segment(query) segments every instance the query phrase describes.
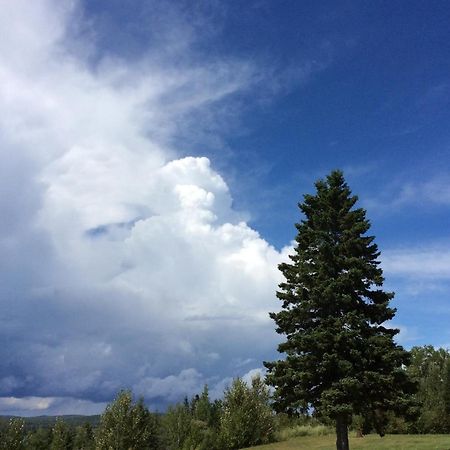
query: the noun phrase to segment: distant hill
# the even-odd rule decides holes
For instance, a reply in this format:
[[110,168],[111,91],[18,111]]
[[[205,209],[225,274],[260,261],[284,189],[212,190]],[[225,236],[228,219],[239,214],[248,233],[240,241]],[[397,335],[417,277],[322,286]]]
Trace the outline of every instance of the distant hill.
[[[88,423],[95,427],[99,425],[100,419],[100,415],[91,415],[87,416],[83,415],[68,415],[52,416],[42,415],[44,416],[25,417],[21,417],[25,422],[25,426],[27,430],[36,429],[41,427],[44,428],[48,428],[52,427],[55,423],[57,418],[61,418],[69,425],[74,427]],[[17,416],[0,416],[0,425],[7,424],[12,417],[19,417]]]

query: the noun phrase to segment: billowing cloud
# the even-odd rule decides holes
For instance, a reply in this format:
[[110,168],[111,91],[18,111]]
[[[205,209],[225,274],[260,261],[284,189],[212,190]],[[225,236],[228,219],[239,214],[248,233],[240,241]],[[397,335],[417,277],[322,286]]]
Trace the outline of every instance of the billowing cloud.
[[1,324],[0,409],[4,413],[96,412],[121,388],[130,387],[157,406],[200,390],[205,382],[217,387],[234,376],[250,373],[275,347],[276,338],[268,314],[275,306],[274,291],[281,278],[276,265],[286,257],[288,249],[278,252],[245,222],[245,216],[234,210],[228,185],[204,156],[186,156],[184,148],[174,148],[174,135],[194,122],[199,135],[217,116],[217,111],[236,94],[251,89],[256,71],[247,61],[189,61],[186,48],[177,49],[185,54],[181,63],[170,40],[172,62],[157,56],[157,49],[131,64],[117,57],[99,56],[92,62],[92,45],[76,25],[83,13],[77,3],[48,0],[30,1],[2,1],[0,56],[0,213],[0,290]]

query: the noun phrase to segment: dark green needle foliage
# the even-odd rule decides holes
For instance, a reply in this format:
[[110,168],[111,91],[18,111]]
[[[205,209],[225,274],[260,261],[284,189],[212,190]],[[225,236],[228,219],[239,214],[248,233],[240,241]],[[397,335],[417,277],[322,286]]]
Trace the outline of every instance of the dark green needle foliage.
[[295,250],[290,263],[282,263],[279,267],[285,279],[276,295],[282,302],[282,311],[270,314],[277,326],[277,332],[285,336],[285,341],[279,345],[279,351],[285,355],[285,359],[265,364],[268,369],[268,382],[275,387],[275,409],[292,413],[305,412],[313,408],[316,414],[334,419],[336,424],[338,450],[348,448],[347,429],[353,413],[374,418],[375,425],[382,427],[380,419],[386,411],[407,409],[409,402],[406,393],[413,389],[413,384],[409,382],[404,367],[408,361],[408,353],[392,339],[399,331],[382,325],[394,317],[395,310],[388,305],[394,294],[382,290],[383,278],[378,259],[380,254],[372,236],[367,235],[370,225],[364,209],[355,207],[358,198],[352,194],[340,171],[333,171],[326,179],[316,182],[316,195],[304,195],[304,202],[299,206],[305,217],[296,227],[298,231]]

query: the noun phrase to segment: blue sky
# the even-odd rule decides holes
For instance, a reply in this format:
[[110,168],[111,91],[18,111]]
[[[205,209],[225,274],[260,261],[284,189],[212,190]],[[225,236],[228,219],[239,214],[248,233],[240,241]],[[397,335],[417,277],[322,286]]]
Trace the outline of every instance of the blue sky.
[[[169,15],[176,15],[178,10],[197,21],[200,38],[195,44],[196,57],[209,59],[234,58],[250,61],[266,72],[259,74],[263,80],[256,91],[244,92],[232,99],[233,117],[225,124],[220,145],[190,144],[189,153],[207,155],[227,176],[227,181],[235,190],[236,207],[252,211],[251,223],[279,248],[292,238],[285,214],[295,221],[297,212],[292,207],[304,192],[310,190],[314,180],[336,167],[344,169],[355,191],[362,197],[400,197],[403,186],[447,177],[448,147],[450,132],[447,126],[450,100],[448,25],[450,10],[446,2],[359,2],[285,2],[255,1],[242,8],[241,2],[231,1],[226,3],[200,2],[194,12],[188,3],[179,3]],[[116,1],[110,2],[107,11],[103,1],[86,2],[89,12],[100,22],[102,51],[134,59],[152,45],[155,38],[152,27],[163,7],[140,1],[129,5]],[[413,232],[411,238],[416,242],[419,231],[417,221],[426,221],[423,238],[427,240],[442,234],[442,208],[429,206],[421,215],[414,214],[414,225],[394,226],[394,230],[402,229],[401,239]],[[391,226],[388,220],[377,234],[381,243],[387,238],[398,243],[399,235],[394,232],[383,232],[386,226]],[[269,197],[270,207],[255,208],[255,197]],[[410,220],[403,210],[397,214],[392,210],[399,220]]]
[[200,391],[205,382],[217,396],[235,375],[248,377],[261,370],[262,360],[275,358],[277,339],[267,312],[279,308],[274,294],[280,278],[276,265],[287,258],[299,216],[296,205],[317,179],[340,167],[366,210],[382,254],[387,289],[395,291],[398,312],[392,324],[402,329],[398,339],[406,347],[425,344],[450,347],[450,255],[448,230],[450,207],[450,29],[450,7],[446,1],[353,2],[264,1],[190,2],[153,0],[56,2],[55,0],[5,1],[0,49],[0,206],[4,220],[0,224],[0,286],[1,323],[0,413],[30,414],[98,412],[121,387],[130,387],[155,409]]

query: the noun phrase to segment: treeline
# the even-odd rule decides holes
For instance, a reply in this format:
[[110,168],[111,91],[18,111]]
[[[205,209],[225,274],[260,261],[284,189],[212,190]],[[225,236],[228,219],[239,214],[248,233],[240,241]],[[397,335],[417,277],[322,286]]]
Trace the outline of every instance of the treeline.
[[409,424],[408,432],[424,434],[429,433],[450,433],[450,351],[443,349],[435,349],[431,346],[424,346],[422,347],[414,347],[411,351],[411,363],[407,370],[411,376],[418,384],[418,392],[416,396],[419,406],[419,410],[416,419]]
[[450,352],[442,348],[436,349],[432,346],[424,346],[422,347],[413,347],[410,352],[410,363],[406,370],[411,378],[417,385],[417,392],[414,396],[415,405],[406,417],[399,417],[391,413],[374,418],[354,417],[352,427],[360,434],[366,434],[372,432],[374,422],[381,429],[382,433],[391,434],[425,434],[450,433]]
[[275,417],[270,406],[269,389],[259,377],[253,379],[250,387],[241,379],[236,379],[224,394],[223,400],[211,400],[206,386],[201,394],[170,407],[164,415],[151,413],[145,405],[142,399],[135,401],[130,391],[121,391],[113,402],[109,404],[101,416],[99,426],[94,428],[88,423],[74,428],[61,419],[57,419],[53,427],[26,431],[24,418],[11,418],[0,434],[0,450],[130,450],[174,450],[178,449],[219,450],[234,449],[273,441],[275,436]]
[[[58,418],[52,426],[27,429],[24,419],[12,418],[0,428],[0,450],[101,450],[106,449],[163,450],[221,450],[236,449],[269,442],[299,433],[305,434],[313,431],[327,432],[325,427],[319,428],[320,418],[302,415],[292,418],[282,415],[275,415],[272,410],[269,391],[261,378],[254,378],[250,387],[242,379],[236,379],[225,392],[222,400],[211,400],[206,385],[202,393],[170,407],[164,415],[150,412],[142,400],[135,401],[130,391],[121,391],[115,400],[108,405],[97,426],[91,424],[75,425]],[[411,364],[405,369],[419,386],[415,397],[417,408],[407,417],[397,417],[391,414],[378,418],[377,428],[381,427],[385,433],[450,433],[450,354],[447,350],[424,346],[411,349]],[[373,418],[354,417],[352,428],[363,435],[373,431]]]

